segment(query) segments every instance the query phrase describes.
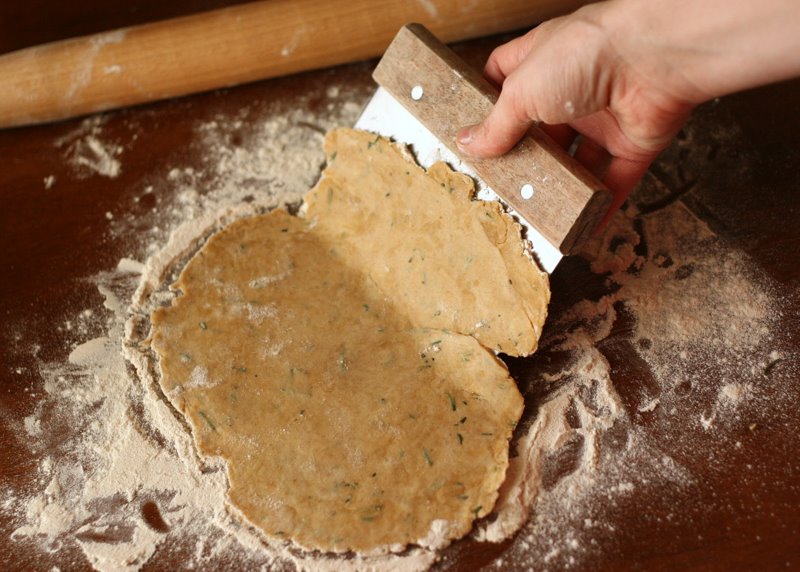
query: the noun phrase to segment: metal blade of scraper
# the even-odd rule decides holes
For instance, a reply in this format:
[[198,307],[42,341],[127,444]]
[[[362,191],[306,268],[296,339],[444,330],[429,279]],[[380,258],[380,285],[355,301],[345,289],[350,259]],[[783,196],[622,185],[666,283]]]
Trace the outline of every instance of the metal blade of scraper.
[[363,112],[355,126],[390,137],[411,147],[421,165],[427,167],[439,160],[444,160],[457,170],[472,176],[478,182],[479,198],[488,200],[500,199],[527,229],[534,253],[545,270],[551,273],[564,254],[572,252],[590,235],[607,211],[612,198],[609,190],[538,128],[533,127],[517,146],[501,158],[480,160],[462,155],[455,144],[456,131],[462,126],[479,122],[487,115],[497,98],[497,90],[420,24],[409,24],[400,30],[372,74],[380,87]]
[[[436,162],[444,161],[455,170],[468,175],[476,181],[477,198],[488,201],[500,200],[497,194],[480,179],[475,171],[440,142],[437,137],[383,88],[379,87],[363,111],[355,126],[393,139],[410,147],[418,163],[427,169]],[[550,274],[564,255],[512,208],[506,205],[507,211],[519,221],[526,229],[526,237],[531,244],[538,262]]]

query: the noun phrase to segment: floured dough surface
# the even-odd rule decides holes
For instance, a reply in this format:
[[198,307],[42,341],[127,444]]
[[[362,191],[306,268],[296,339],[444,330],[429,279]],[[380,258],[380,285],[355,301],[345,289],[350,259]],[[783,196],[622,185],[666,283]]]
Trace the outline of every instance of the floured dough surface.
[[368,132],[340,129],[330,133],[325,142],[328,165],[319,184],[306,198],[309,219],[320,234],[337,243],[354,265],[366,272],[388,299],[415,324],[454,330],[472,335],[487,347],[509,355],[528,355],[536,349],[549,301],[549,288],[546,276],[524,256],[519,225],[503,213],[498,202],[471,201],[475,186],[468,176],[452,171],[444,162],[433,165],[428,173],[405,158],[397,146]]
[[231,502],[266,534],[324,551],[399,549],[408,544],[438,545],[467,533],[474,519],[491,511],[508,464],[508,440],[523,408],[522,398],[503,364],[488,347],[524,355],[535,347],[548,298],[546,278],[523,256],[518,229],[491,206],[477,208],[469,200],[470,181],[438,165],[430,175],[406,159],[398,148],[370,134],[343,129],[327,136],[328,167],[316,188],[309,195],[304,219],[281,211],[236,222],[212,237],[187,265],[174,287],[182,292],[173,305],[154,312],[152,345],[159,356],[162,389],[189,422],[200,453],[227,459]]

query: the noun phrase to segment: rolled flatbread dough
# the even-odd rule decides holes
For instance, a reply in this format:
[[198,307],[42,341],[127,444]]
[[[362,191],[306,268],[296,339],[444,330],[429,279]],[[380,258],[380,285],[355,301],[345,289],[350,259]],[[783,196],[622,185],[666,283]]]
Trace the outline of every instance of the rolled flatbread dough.
[[524,254],[519,225],[506,215],[497,202],[473,201],[474,183],[468,176],[453,171],[444,163],[435,163],[427,173],[409,160],[395,144],[367,132],[342,129],[331,131],[324,143],[329,162],[319,183],[306,197],[307,217],[320,235],[337,244],[338,251],[345,252],[350,263],[368,274],[379,290],[416,325],[453,330],[474,336],[484,346],[511,356],[528,355],[535,351],[549,303],[548,278]]
[[279,211],[236,222],[212,237],[184,269],[174,287],[182,293],[173,304],[153,313],[152,346],[158,355],[162,390],[189,422],[199,452],[227,460],[231,504],[269,536],[291,540],[306,548],[333,552],[398,550],[409,544],[440,545],[469,531],[474,519],[491,512],[508,463],[508,441],[522,411],[523,400],[506,369],[489,348],[522,355],[535,349],[549,294],[546,278],[523,254],[518,228],[494,206],[469,201],[472,182],[441,165],[427,173],[408,160],[397,146],[367,133],[340,129],[326,139],[329,164],[316,188],[309,193],[304,218]]

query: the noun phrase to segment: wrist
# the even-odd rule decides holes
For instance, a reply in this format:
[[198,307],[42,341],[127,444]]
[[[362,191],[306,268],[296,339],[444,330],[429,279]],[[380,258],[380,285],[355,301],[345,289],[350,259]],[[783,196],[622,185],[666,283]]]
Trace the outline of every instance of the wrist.
[[800,3],[795,0],[747,0],[736,2],[725,0],[608,0],[601,14],[602,22],[625,67],[650,81],[652,86],[679,100],[694,104],[744,89],[800,75],[800,36],[796,29],[796,22],[800,21]]
[[679,0],[608,0],[601,14],[601,24],[608,33],[610,43],[619,60],[619,74],[624,80],[634,84],[644,84],[653,90],[677,101],[693,105],[715,97],[706,84],[697,78],[703,76],[696,72],[705,68],[705,62],[701,61],[709,55],[702,53],[702,33],[698,41],[692,37],[696,35],[683,24],[683,16],[676,15],[682,5],[693,1]]

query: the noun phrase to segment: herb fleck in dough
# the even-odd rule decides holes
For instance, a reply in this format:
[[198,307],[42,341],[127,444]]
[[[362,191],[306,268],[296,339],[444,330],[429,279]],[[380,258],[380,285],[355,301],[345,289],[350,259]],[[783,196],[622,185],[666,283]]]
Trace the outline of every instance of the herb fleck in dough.
[[[152,345],[159,356],[162,390],[188,420],[200,453],[227,459],[231,502],[268,536],[290,539],[306,548],[328,551],[399,549],[410,543],[439,544],[468,533],[474,519],[490,513],[508,464],[508,439],[523,409],[522,395],[491,349],[524,356],[535,349],[549,296],[546,277],[524,256],[518,228],[496,205],[469,201],[473,182],[439,164],[427,173],[409,161],[398,147],[369,133],[337,129],[326,138],[327,167],[319,184],[308,194],[303,218],[278,210],[263,216],[240,220],[213,236],[187,265],[173,288],[182,292],[173,305],[154,312]],[[431,539],[434,527],[444,537]]]

